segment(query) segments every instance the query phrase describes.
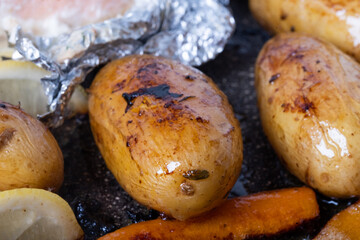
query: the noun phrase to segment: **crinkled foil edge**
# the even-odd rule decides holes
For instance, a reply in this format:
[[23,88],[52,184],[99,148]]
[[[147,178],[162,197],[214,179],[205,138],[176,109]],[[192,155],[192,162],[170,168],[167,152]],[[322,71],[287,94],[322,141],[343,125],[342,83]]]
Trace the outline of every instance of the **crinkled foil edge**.
[[53,38],[39,37],[24,33],[19,27],[9,34],[9,43],[13,44],[23,60],[31,61],[37,65],[51,72],[51,75],[41,79],[44,91],[48,98],[49,112],[38,117],[49,127],[57,127],[61,125],[66,117],[66,107],[74,90],[75,86],[83,82],[87,74],[96,67],[117,58],[132,54],[149,54],[165,57],[176,60],[188,65],[198,66],[216,57],[224,48],[227,41],[235,30],[235,21],[227,5],[228,0],[201,0],[197,1],[189,0],[137,0],[137,7],[131,8],[124,16],[99,23],[86,26],[69,33]]

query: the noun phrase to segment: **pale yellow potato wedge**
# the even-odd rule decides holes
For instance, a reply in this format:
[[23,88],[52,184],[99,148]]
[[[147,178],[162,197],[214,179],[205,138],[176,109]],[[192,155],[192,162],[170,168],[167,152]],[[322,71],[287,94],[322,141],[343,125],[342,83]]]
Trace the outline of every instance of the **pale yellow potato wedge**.
[[71,208],[67,202],[58,195],[42,189],[36,189],[23,188],[19,189],[15,189],[0,192],[0,239],[13,240],[43,240],[47,239],[56,240],[83,240],[84,234],[76,219],[76,218]]
[[[25,61],[5,60],[0,62],[0,100],[16,105],[20,104],[22,109],[34,117],[45,114],[49,111],[48,106],[48,100],[41,83],[41,78],[43,78],[50,75],[51,73],[35,65],[34,63]],[[87,94],[83,88],[80,85],[76,86],[68,104],[66,107],[65,114],[68,118],[77,114],[87,114]],[[1,57],[1,50],[0,55]]]

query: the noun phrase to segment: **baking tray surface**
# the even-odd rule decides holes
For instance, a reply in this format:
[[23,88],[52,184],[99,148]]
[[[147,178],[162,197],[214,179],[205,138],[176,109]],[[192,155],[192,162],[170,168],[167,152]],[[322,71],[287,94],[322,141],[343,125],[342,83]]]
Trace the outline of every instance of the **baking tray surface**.
[[[285,170],[267,140],[262,130],[256,103],[256,95],[254,85],[254,64],[258,53],[263,45],[270,37],[256,22],[252,17],[249,11],[247,1],[233,1],[229,3],[236,20],[236,31],[226,46],[224,51],[214,60],[198,67],[213,80],[227,96],[241,125],[244,145],[244,158],[241,175],[231,192],[229,198],[267,190],[298,186],[304,185]],[[59,128],[52,130],[63,152],[65,163],[65,176],[64,183],[59,193],[72,207],[79,222],[85,233],[85,239],[95,239],[126,225],[159,217],[159,213],[143,206],[136,202],[122,189],[106,166],[94,142],[87,116],[76,116],[75,118],[68,120]],[[339,200],[327,198],[319,194],[317,194],[321,213],[319,218],[298,229],[284,235],[271,237],[271,239],[310,239],[317,233],[330,217],[355,201],[356,199]],[[96,71],[87,77],[84,87],[88,86]]]

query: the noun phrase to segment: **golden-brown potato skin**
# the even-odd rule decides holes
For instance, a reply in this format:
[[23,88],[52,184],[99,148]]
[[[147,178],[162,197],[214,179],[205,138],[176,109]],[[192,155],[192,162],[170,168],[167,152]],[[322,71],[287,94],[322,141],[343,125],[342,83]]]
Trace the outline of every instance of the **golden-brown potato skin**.
[[249,0],[249,6],[253,15],[263,27],[273,33],[290,32],[299,32],[308,33],[312,35],[326,40],[334,44],[342,50],[353,56],[360,62],[360,33],[359,35],[360,18],[358,14],[360,11],[360,1],[356,0]]
[[281,159],[289,170],[301,180],[326,195],[336,197],[347,197],[360,194],[360,122],[360,66],[351,58],[339,50],[333,45],[307,35],[287,33],[279,35],[267,42],[261,51],[257,59],[255,73],[258,102],[262,124],[267,137]]
[[331,239],[352,240],[356,240],[360,239],[360,230],[359,226],[360,218],[360,200],[352,205],[341,211],[330,219],[325,226],[320,232],[313,240],[327,240]]
[[145,55],[136,55],[122,58],[106,65],[97,75],[90,88],[89,105],[90,123],[97,144],[107,165],[121,185],[131,196],[141,203],[178,219],[183,220],[199,214],[215,207],[226,197],[239,175],[242,162],[242,141],[240,128],[226,97],[216,86],[211,79],[195,69],[167,59]]
[[35,119],[17,107],[4,102],[0,102],[0,191],[18,188],[40,188],[53,191],[57,191],[63,182],[64,166],[62,153],[55,139],[49,130],[39,121]]

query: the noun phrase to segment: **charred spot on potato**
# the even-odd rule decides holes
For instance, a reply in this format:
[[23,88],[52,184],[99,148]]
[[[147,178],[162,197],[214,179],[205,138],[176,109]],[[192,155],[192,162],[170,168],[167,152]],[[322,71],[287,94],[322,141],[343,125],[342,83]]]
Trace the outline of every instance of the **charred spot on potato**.
[[186,171],[183,175],[184,178],[191,180],[200,180],[205,179],[209,177],[209,172],[207,170],[203,170],[195,169],[194,170],[190,170]]
[[313,102],[309,101],[309,99],[305,96],[300,96],[296,98],[294,102],[295,106],[302,112],[304,113],[310,109],[314,108],[314,106]]
[[16,131],[16,130],[12,128],[8,128],[4,130],[0,135],[0,149],[1,149],[8,144],[11,139],[13,138],[14,134]]
[[142,116],[145,112],[144,110],[139,110],[138,115],[138,116]]
[[180,105],[176,104],[174,104],[172,108],[176,110],[181,110],[184,108]]
[[183,96],[183,94],[172,93],[168,90],[170,90],[170,86],[167,84],[162,84],[157,86],[145,88],[141,88],[136,91],[129,93],[123,93],[122,95],[126,102],[127,102],[127,106],[125,110],[125,113],[131,108],[136,98],[143,95],[154,96],[156,100],[157,99],[158,99],[178,98]]
[[140,74],[144,72],[148,72],[152,71],[156,74],[157,74],[159,69],[160,71],[163,66],[163,64],[157,63],[156,62],[154,63],[148,64],[143,67],[139,68],[137,72],[137,74]]
[[203,123],[205,121],[200,117],[196,117],[196,121],[199,122]]
[[120,91],[124,88],[126,81],[126,79],[125,79],[120,82],[115,84],[115,86],[113,88],[112,93],[114,93],[118,91]]
[[319,64],[320,62],[320,60],[316,60],[316,64]]
[[268,99],[268,103],[271,104],[272,104],[273,100],[273,97],[269,97]]
[[191,75],[187,75],[186,74],[185,79],[188,80],[192,81],[196,79],[196,77]]
[[295,32],[295,27],[293,26],[291,26],[290,29],[291,32]]
[[282,20],[286,20],[288,16],[287,14],[283,12],[282,14],[281,12],[280,19]]
[[290,110],[291,106],[291,104],[289,103],[284,103],[280,106],[283,108],[283,112],[288,112]]
[[134,78],[138,79],[141,83],[142,86],[146,86],[146,87],[150,86],[154,84],[154,80],[160,75],[157,74],[165,71],[167,70],[163,70],[167,68],[169,69],[169,66],[161,63],[156,62],[144,66],[138,69],[136,73],[132,78]]
[[138,140],[136,136],[132,135],[130,136],[128,136],[126,140],[127,140],[126,142],[126,146],[129,147],[133,144],[137,144]]
[[278,73],[273,75],[272,75],[269,81],[270,84],[272,84],[280,77],[280,73]]
[[199,116],[197,118],[196,116],[196,121],[200,123],[208,123],[209,121]]
[[168,108],[175,103],[172,101],[168,101],[170,102],[166,102],[164,105],[164,108]]
[[298,50],[296,49],[292,51],[291,51],[284,60],[283,63],[287,61],[287,60],[296,59],[302,59],[304,56],[304,54],[298,53]]
[[195,190],[193,186],[189,183],[188,182],[184,182],[180,184],[181,193],[188,196],[193,196],[195,192]]
[[0,102],[0,107],[4,109],[6,109],[7,108],[5,104],[1,103]]
[[304,66],[302,66],[302,70],[305,72],[307,72],[307,68]]

